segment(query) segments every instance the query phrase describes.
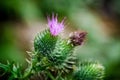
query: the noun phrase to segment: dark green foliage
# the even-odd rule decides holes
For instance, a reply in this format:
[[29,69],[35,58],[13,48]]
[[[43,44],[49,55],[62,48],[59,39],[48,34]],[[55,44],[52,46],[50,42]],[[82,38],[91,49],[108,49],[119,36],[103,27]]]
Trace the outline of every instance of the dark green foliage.
[[11,75],[9,67],[9,65],[1,64],[0,62],[0,79],[4,79],[7,80],[9,75]]
[[22,79],[22,75],[21,70],[22,70],[19,64],[15,65],[14,63],[8,63],[7,65],[3,64],[0,64],[0,76],[2,79],[3,80],[21,80]]
[[88,61],[86,62],[84,62],[80,63],[78,69],[75,71],[74,76],[75,80],[103,80],[104,74],[104,67],[100,64],[96,62],[92,62]]

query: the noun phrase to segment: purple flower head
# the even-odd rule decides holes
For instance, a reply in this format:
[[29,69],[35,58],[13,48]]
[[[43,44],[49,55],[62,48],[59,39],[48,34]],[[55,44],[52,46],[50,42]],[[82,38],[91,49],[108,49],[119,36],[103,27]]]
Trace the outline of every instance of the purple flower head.
[[57,15],[55,17],[54,15],[53,13],[52,18],[51,20],[48,16],[48,25],[50,29],[50,33],[54,36],[56,36],[63,30],[64,26],[64,19],[60,22],[58,22]]

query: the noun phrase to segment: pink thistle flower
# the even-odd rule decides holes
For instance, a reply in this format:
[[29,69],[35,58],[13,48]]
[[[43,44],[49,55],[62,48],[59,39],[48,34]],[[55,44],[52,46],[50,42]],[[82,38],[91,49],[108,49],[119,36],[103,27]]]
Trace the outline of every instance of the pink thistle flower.
[[51,20],[48,16],[48,25],[50,29],[50,33],[54,36],[57,36],[64,28],[64,19],[60,22],[58,22],[57,15],[55,17],[53,13],[52,18]]

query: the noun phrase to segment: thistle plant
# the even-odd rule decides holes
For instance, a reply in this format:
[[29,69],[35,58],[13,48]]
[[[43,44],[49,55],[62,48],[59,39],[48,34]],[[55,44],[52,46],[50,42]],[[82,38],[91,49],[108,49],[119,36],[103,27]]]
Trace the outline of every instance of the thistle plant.
[[64,19],[60,22],[58,22],[57,15],[56,16],[52,15],[52,19],[51,20],[49,16],[48,19],[48,24],[49,28],[39,33],[35,36],[34,43],[34,50],[31,52],[27,52],[30,56],[30,60],[27,60],[28,63],[28,67],[24,70],[19,64],[11,63],[8,62],[7,64],[0,64],[0,79],[5,80],[103,80],[104,74],[104,68],[100,63],[92,61],[79,61],[79,59],[77,59],[77,54],[75,53],[74,52],[75,47],[80,46],[83,44],[85,38],[87,33],[85,32],[81,32],[77,31],[72,33],[68,38],[64,39],[59,36],[59,35],[62,31],[64,28]]

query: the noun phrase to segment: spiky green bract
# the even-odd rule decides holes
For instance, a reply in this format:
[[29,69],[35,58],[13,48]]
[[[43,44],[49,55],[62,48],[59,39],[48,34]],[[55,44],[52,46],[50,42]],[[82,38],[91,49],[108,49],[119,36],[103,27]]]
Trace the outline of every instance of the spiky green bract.
[[87,61],[89,62],[84,62],[80,63],[78,68],[75,72],[74,75],[74,79],[77,80],[103,80],[104,74],[104,67],[100,64],[97,62],[93,62]]
[[67,44],[69,43],[65,40],[58,38],[57,42],[56,43],[55,47],[52,53],[51,55],[50,53],[51,58],[49,59],[53,62],[55,62],[53,63],[59,65],[60,63],[60,66],[62,62],[63,64],[64,60],[69,56],[67,55],[71,53],[69,52],[71,52],[73,48],[71,44]]
[[34,48],[36,52],[40,54],[47,55],[47,56],[52,53],[55,47],[58,37],[59,36],[52,36],[49,30],[46,30],[42,32],[37,34],[37,35],[34,40]]

